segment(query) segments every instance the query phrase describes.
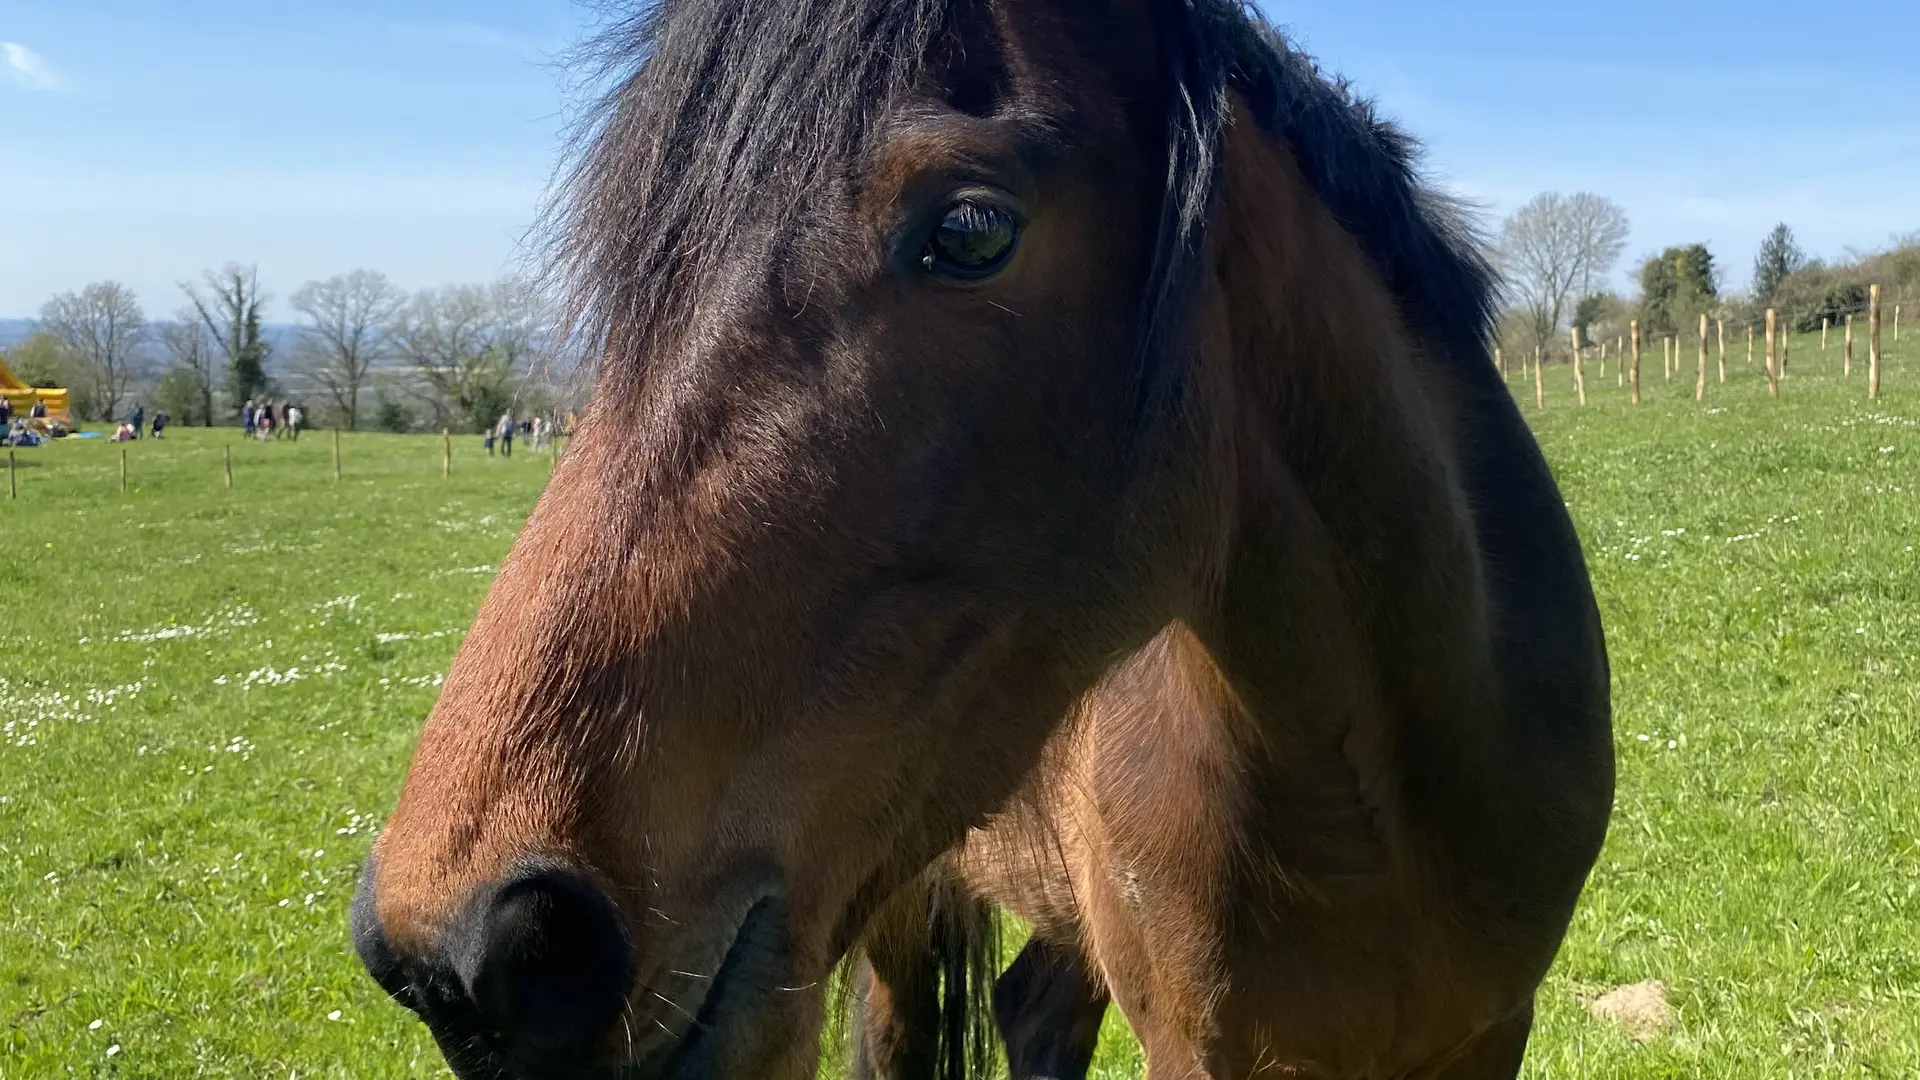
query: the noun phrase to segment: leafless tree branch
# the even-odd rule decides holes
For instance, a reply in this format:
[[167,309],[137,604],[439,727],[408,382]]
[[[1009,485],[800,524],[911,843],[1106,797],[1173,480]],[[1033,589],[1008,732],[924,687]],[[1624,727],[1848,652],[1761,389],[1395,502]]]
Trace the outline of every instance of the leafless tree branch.
[[362,269],[320,281],[308,282],[292,295],[290,304],[310,321],[301,330],[296,357],[326,390],[350,429],[358,428],[360,395],[373,365],[389,354],[388,331],[407,304],[406,294],[378,272]]
[[128,385],[138,374],[148,330],[144,314],[131,289],[114,280],[91,283],[78,292],[59,293],[42,307],[40,327],[58,339],[96,384],[95,404],[103,419],[115,417]]
[[1528,202],[1505,221],[1495,256],[1501,272],[1525,306],[1534,340],[1543,343],[1550,341],[1571,309],[1576,289],[1581,296],[1590,295],[1594,279],[1603,279],[1616,263],[1627,239],[1628,225],[1624,212],[1608,199],[1584,192],[1570,196],[1545,192]]

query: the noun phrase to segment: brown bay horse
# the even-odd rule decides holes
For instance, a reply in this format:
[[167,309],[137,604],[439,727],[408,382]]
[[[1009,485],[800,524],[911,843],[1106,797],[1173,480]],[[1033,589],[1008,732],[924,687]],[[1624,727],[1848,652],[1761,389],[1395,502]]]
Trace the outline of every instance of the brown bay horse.
[[[592,406],[461,647],[354,902],[354,944],[377,981],[424,1019],[461,1077],[803,1080],[817,1070],[834,971],[855,960],[855,1075],[930,1080],[992,1067],[978,1036],[992,1022],[1014,1077],[1083,1077],[1110,1001],[1139,1034],[1152,1077],[1511,1078],[1520,1069],[1534,1001],[1606,830],[1613,781],[1606,652],[1576,537],[1547,469],[1487,355],[1493,287],[1453,210],[1414,178],[1408,142],[1246,11],[1219,0],[667,0],[610,32],[604,57],[620,76],[573,171],[561,240],[580,333],[600,356]],[[1022,915],[1034,935],[1004,974],[987,927],[996,908]]]

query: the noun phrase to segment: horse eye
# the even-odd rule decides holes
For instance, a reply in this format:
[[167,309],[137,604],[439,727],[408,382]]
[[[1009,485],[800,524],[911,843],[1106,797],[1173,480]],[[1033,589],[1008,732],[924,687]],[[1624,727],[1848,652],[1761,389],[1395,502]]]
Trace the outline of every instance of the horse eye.
[[1005,267],[1015,248],[1021,223],[1012,210],[990,203],[963,200],[949,208],[929,239],[921,258],[922,266],[930,272],[962,280],[978,280],[991,276]]

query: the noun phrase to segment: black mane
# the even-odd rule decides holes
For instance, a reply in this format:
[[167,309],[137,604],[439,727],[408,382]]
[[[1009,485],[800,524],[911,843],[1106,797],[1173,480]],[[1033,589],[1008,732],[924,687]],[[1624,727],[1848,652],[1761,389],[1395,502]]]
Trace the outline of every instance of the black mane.
[[[569,278],[574,326],[613,353],[637,354],[646,339],[684,324],[695,301],[732,265],[770,250],[813,192],[851,167],[879,121],[954,29],[963,7],[983,0],[661,0],[610,29],[597,48],[603,71],[624,75],[588,118],[593,127],[571,169],[558,221],[560,268]],[[1240,0],[1151,0],[1160,23],[1168,122],[1166,193],[1153,273],[1143,302],[1150,349],[1178,331],[1178,315],[1217,189],[1228,92],[1239,92],[1264,128],[1287,143],[1310,187],[1370,256],[1407,318],[1459,362],[1483,362],[1495,298],[1493,278],[1456,206],[1423,185],[1415,172],[1416,145],[1341,82],[1330,79]]]
[[1232,85],[1243,94],[1261,124],[1287,142],[1304,177],[1329,210],[1367,252],[1409,321],[1435,338],[1453,360],[1487,367],[1488,336],[1498,300],[1497,281],[1459,204],[1424,184],[1417,172],[1418,142],[1378,115],[1372,102],[1354,95],[1346,81],[1329,78],[1258,15],[1218,0],[1197,0],[1202,7],[1220,10],[1215,32],[1231,44]]

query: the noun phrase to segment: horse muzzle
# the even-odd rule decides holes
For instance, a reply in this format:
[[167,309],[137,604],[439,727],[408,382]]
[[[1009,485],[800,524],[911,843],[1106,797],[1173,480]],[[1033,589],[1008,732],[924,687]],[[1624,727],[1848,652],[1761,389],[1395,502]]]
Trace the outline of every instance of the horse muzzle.
[[598,883],[561,864],[528,864],[498,884],[476,891],[421,956],[400,957],[379,924],[373,899],[376,868],[370,860],[353,904],[352,923],[356,949],[376,982],[425,1021],[455,1074],[465,1080],[714,1080],[757,1075],[779,1021],[782,976],[787,968],[787,912],[783,890],[763,885],[737,891],[652,950],[673,959],[649,966],[647,979],[636,978],[633,944],[618,907]]

